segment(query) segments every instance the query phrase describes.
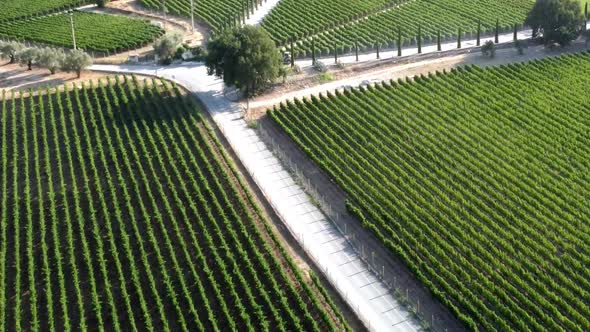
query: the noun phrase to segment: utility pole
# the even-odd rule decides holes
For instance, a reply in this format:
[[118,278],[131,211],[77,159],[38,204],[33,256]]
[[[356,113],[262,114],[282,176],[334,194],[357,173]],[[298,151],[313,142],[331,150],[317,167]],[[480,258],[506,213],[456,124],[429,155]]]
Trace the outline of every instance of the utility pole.
[[191,24],[192,32],[196,31],[195,30],[194,17],[194,0],[191,0]]
[[70,19],[71,31],[73,43],[73,49],[76,50],[77,50],[77,46],[76,41],[74,23],[74,13],[72,12],[70,12]]

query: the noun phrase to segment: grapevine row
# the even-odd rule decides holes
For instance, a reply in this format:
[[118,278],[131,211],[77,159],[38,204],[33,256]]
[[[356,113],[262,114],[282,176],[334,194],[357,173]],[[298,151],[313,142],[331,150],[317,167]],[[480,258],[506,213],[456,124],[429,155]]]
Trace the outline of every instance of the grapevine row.
[[[584,331],[590,327],[590,267],[590,230],[585,222],[590,215],[586,198],[590,190],[587,180],[590,151],[587,147],[589,119],[587,113],[585,88],[590,67],[590,54],[585,54],[485,70],[472,67],[416,78],[413,82],[399,81],[358,90],[340,92],[284,104],[270,113],[272,118],[325,170],[350,194],[348,207],[393,253],[403,259],[420,280],[470,328],[492,330]],[[555,95],[556,83],[561,91]]]

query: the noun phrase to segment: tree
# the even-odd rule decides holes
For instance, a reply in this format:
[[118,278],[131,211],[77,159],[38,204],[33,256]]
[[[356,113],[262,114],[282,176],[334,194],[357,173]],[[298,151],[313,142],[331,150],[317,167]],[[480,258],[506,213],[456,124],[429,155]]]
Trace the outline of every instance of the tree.
[[78,78],[82,77],[81,76],[81,72],[86,68],[92,65],[93,61],[92,57],[85,52],[81,50],[73,50],[68,52],[65,57],[63,62],[62,69],[67,72],[72,72],[72,71],[76,72]]
[[485,56],[489,56],[490,58],[494,58],[495,54],[495,44],[491,40],[487,40],[481,48],[482,55]]
[[205,61],[209,75],[215,75],[223,79],[224,83],[230,86],[235,86],[243,91],[246,97],[254,95],[264,90],[278,77],[281,64],[281,56],[273,41],[265,30],[259,27],[249,26],[238,28],[228,29],[208,43],[208,55]]
[[525,24],[529,26],[533,29],[533,36],[537,36],[541,34],[545,45],[556,42],[562,46],[564,46],[568,44],[577,37],[584,21],[584,16],[577,0],[537,0],[535,4],[525,20]]
[[2,58],[6,58],[10,60],[10,64],[11,64],[15,63],[16,59],[15,57],[18,52],[24,48],[24,45],[20,43],[16,42],[7,42],[3,43],[0,43],[0,55]]
[[99,8],[104,8],[105,6],[110,0],[97,0],[96,3]]
[[45,48],[40,51],[38,62],[40,66],[45,68],[49,70],[52,75],[55,74],[58,69],[62,66],[65,61],[66,56],[63,50],[59,49]]
[[153,47],[156,55],[159,57],[162,63],[170,63],[177,51],[181,46],[183,37],[180,32],[175,31],[171,33],[167,34],[156,40]]
[[33,64],[37,64],[39,59],[40,52],[38,48],[25,48],[15,54],[15,60],[20,64],[24,66],[25,65],[27,66],[29,71],[33,69],[32,68]]

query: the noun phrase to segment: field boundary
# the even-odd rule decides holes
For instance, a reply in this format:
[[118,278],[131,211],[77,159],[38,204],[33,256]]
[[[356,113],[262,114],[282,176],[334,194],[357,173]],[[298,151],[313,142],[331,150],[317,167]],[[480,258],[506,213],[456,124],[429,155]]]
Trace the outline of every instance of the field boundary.
[[278,155],[285,166],[291,169],[305,186],[307,191],[316,201],[321,210],[327,215],[335,226],[345,237],[362,259],[371,269],[390,289],[399,301],[409,306],[411,311],[416,315],[434,331],[463,331],[467,329],[446,307],[433,297],[429,289],[422,285],[401,260],[396,257],[368,230],[363,227],[357,219],[348,213],[346,206],[347,194],[318,166],[281,130],[273,123],[271,119],[266,116],[259,120],[258,125],[259,136],[274,153]]

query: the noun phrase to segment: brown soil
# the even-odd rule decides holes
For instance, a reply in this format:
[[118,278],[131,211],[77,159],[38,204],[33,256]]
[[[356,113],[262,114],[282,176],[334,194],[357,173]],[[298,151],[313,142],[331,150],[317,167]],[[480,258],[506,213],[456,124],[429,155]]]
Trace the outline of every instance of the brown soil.
[[19,66],[18,64],[4,64],[0,66],[0,90],[13,91],[20,91],[35,90],[39,88],[52,87],[67,84],[78,84],[90,80],[95,80],[107,76],[107,74],[88,71],[83,72],[81,78],[78,79],[76,73],[58,72],[52,76],[47,69],[38,69],[34,68],[32,71],[28,71],[26,67]]

